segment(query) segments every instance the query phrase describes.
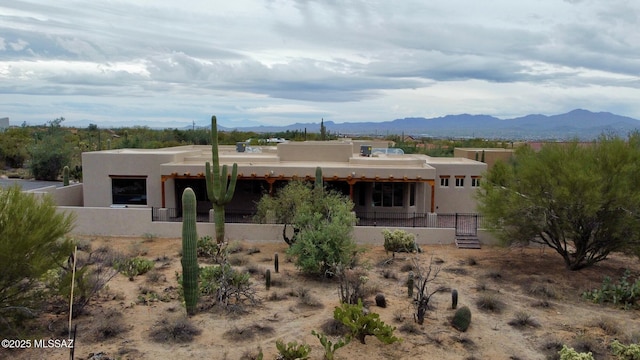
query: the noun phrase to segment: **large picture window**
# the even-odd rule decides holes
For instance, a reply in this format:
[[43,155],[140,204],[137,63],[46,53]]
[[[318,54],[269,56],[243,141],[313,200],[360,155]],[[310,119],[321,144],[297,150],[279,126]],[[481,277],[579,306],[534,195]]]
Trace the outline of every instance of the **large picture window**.
[[373,206],[390,207],[402,207],[404,198],[404,183],[383,183],[378,182],[374,183],[373,196]]
[[146,177],[119,177],[111,176],[112,184],[112,204],[138,205],[147,205],[147,194]]

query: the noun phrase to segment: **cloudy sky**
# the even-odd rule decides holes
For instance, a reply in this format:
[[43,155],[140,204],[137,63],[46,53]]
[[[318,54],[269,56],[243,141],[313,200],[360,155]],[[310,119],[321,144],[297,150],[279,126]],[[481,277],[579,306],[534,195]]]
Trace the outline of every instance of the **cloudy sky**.
[[211,114],[216,114],[221,125],[234,127],[259,124],[280,125],[324,119],[339,122],[384,121],[407,117],[430,117],[467,113],[509,118],[534,113],[553,115],[580,108],[596,111],[607,111],[640,119],[640,1],[634,0],[494,0],[488,1],[466,0],[395,1],[383,0],[236,0],[232,1],[100,0],[0,0],[0,117],[9,116],[12,124],[41,124],[63,115],[69,124],[86,119],[105,127],[120,124],[177,127],[208,123]]

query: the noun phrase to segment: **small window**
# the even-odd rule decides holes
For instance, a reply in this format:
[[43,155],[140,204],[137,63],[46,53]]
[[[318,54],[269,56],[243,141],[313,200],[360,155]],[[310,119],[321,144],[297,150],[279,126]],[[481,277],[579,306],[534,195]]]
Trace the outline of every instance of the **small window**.
[[448,187],[449,185],[449,177],[441,177],[440,180],[440,186],[443,187]]
[[464,187],[464,177],[456,177],[455,182],[455,186],[458,187]]
[[139,205],[147,205],[146,177],[112,177],[112,204]]
[[478,177],[472,177],[471,182],[471,186],[474,187],[479,187],[480,185],[480,178]]

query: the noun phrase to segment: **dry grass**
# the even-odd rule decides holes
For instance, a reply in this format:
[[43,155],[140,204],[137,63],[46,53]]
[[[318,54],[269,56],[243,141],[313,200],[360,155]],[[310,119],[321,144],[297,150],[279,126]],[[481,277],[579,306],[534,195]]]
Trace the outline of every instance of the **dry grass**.
[[202,331],[194,325],[183,315],[165,317],[155,323],[151,330],[150,335],[151,340],[158,343],[185,343],[192,342],[196,336],[201,334]]

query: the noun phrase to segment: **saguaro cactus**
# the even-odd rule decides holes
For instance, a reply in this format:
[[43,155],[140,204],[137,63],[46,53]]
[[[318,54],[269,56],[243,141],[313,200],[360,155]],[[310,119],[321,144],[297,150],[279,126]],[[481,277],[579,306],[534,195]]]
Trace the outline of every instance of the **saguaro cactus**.
[[183,214],[182,233],[182,257],[181,261],[183,272],[183,288],[186,308],[188,316],[196,313],[199,292],[198,279],[197,246],[196,215],[196,199],[194,191],[190,188],[186,188],[183,192],[182,199]]
[[314,188],[319,189],[323,189],[323,176],[321,167],[317,167],[315,173],[315,183]]
[[279,271],[279,259],[277,251],[274,255],[274,267],[275,273],[278,273]]
[[63,186],[68,186],[69,184],[69,173],[70,171],[68,166],[64,166],[63,171]]
[[237,163],[233,164],[231,177],[229,179],[227,165],[223,165],[220,169],[218,150],[218,142],[217,121],[216,116],[212,116],[211,121],[212,153],[213,166],[208,162],[206,162],[205,174],[208,198],[211,201],[214,212],[214,217],[216,237],[216,241],[219,245],[224,242],[225,234],[225,207],[231,200],[235,190],[237,179]]

